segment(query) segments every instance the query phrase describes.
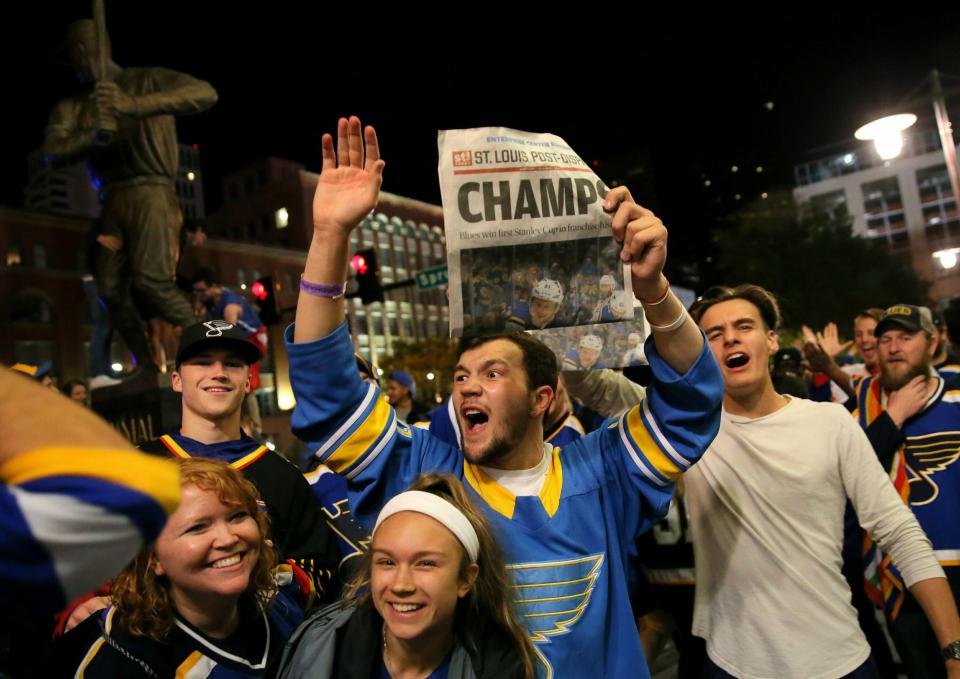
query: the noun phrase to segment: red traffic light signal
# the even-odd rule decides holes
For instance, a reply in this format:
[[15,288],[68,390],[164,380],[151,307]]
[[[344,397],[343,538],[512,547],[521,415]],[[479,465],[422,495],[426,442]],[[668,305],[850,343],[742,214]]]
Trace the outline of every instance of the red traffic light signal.
[[369,268],[366,257],[362,254],[353,254],[351,261],[351,267],[361,276],[366,274]]
[[266,299],[269,294],[269,292],[264,284],[261,280],[258,280],[251,285],[251,291],[252,295],[262,302]]

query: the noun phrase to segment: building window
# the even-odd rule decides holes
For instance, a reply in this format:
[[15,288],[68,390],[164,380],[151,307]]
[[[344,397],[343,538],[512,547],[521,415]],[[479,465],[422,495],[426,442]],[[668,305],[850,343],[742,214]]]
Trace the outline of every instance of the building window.
[[29,323],[44,324],[52,324],[55,316],[53,304],[46,297],[39,293],[30,291],[21,291],[13,295],[11,299],[11,321],[15,324]]
[[6,256],[6,265],[9,267],[14,267],[22,265],[22,251],[19,242],[13,240],[8,246]]
[[882,239],[892,245],[901,245],[909,241],[906,231],[906,224],[898,181],[896,177],[890,177],[883,179],[862,184],[867,231],[867,237]]
[[47,256],[47,250],[44,244],[38,243],[34,245],[34,267],[38,269],[48,269]]
[[849,214],[846,196],[844,189],[832,192],[811,196],[809,204],[810,217],[817,221],[822,221],[832,225],[846,224],[849,220]]
[[922,169],[917,171],[917,181],[920,197],[922,213],[928,239],[931,241],[931,247],[936,248],[955,237],[960,236],[960,217],[958,217],[957,203],[952,191],[945,164]]

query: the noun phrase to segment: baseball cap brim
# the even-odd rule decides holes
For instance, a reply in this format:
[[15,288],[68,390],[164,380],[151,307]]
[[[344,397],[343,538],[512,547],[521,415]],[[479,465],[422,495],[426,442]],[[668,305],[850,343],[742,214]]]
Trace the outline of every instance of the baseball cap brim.
[[235,353],[249,366],[263,358],[260,349],[248,340],[221,336],[205,338],[195,342],[179,351],[176,358],[177,368],[185,361],[209,349],[225,349]]

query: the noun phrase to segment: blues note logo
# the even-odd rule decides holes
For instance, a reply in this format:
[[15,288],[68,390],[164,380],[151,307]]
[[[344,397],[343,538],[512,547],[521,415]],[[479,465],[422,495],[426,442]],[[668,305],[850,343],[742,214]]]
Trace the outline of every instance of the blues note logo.
[[940,485],[944,481],[942,473],[939,477],[937,475],[946,470],[960,457],[960,431],[948,431],[919,436],[912,436],[908,438],[905,448],[906,454],[906,466],[910,490],[910,504],[914,506],[926,505],[936,500],[940,491]]

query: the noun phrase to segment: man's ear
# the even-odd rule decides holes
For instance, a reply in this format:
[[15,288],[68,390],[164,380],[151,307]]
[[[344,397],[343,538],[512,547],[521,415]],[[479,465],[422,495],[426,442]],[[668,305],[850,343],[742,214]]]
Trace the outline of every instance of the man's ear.
[[927,350],[928,356],[932,358],[937,352],[939,347],[940,341],[939,333],[934,335],[930,336],[930,340],[929,345]]
[[777,334],[774,330],[767,330],[767,340],[769,351],[771,355],[775,354],[780,349],[779,340]]
[[530,415],[536,418],[542,417],[549,407],[555,395],[554,389],[546,385],[542,385],[532,392],[532,399]]
[[182,393],[182,381],[181,376],[178,370],[176,370],[171,373],[171,384],[173,391],[178,393]]

